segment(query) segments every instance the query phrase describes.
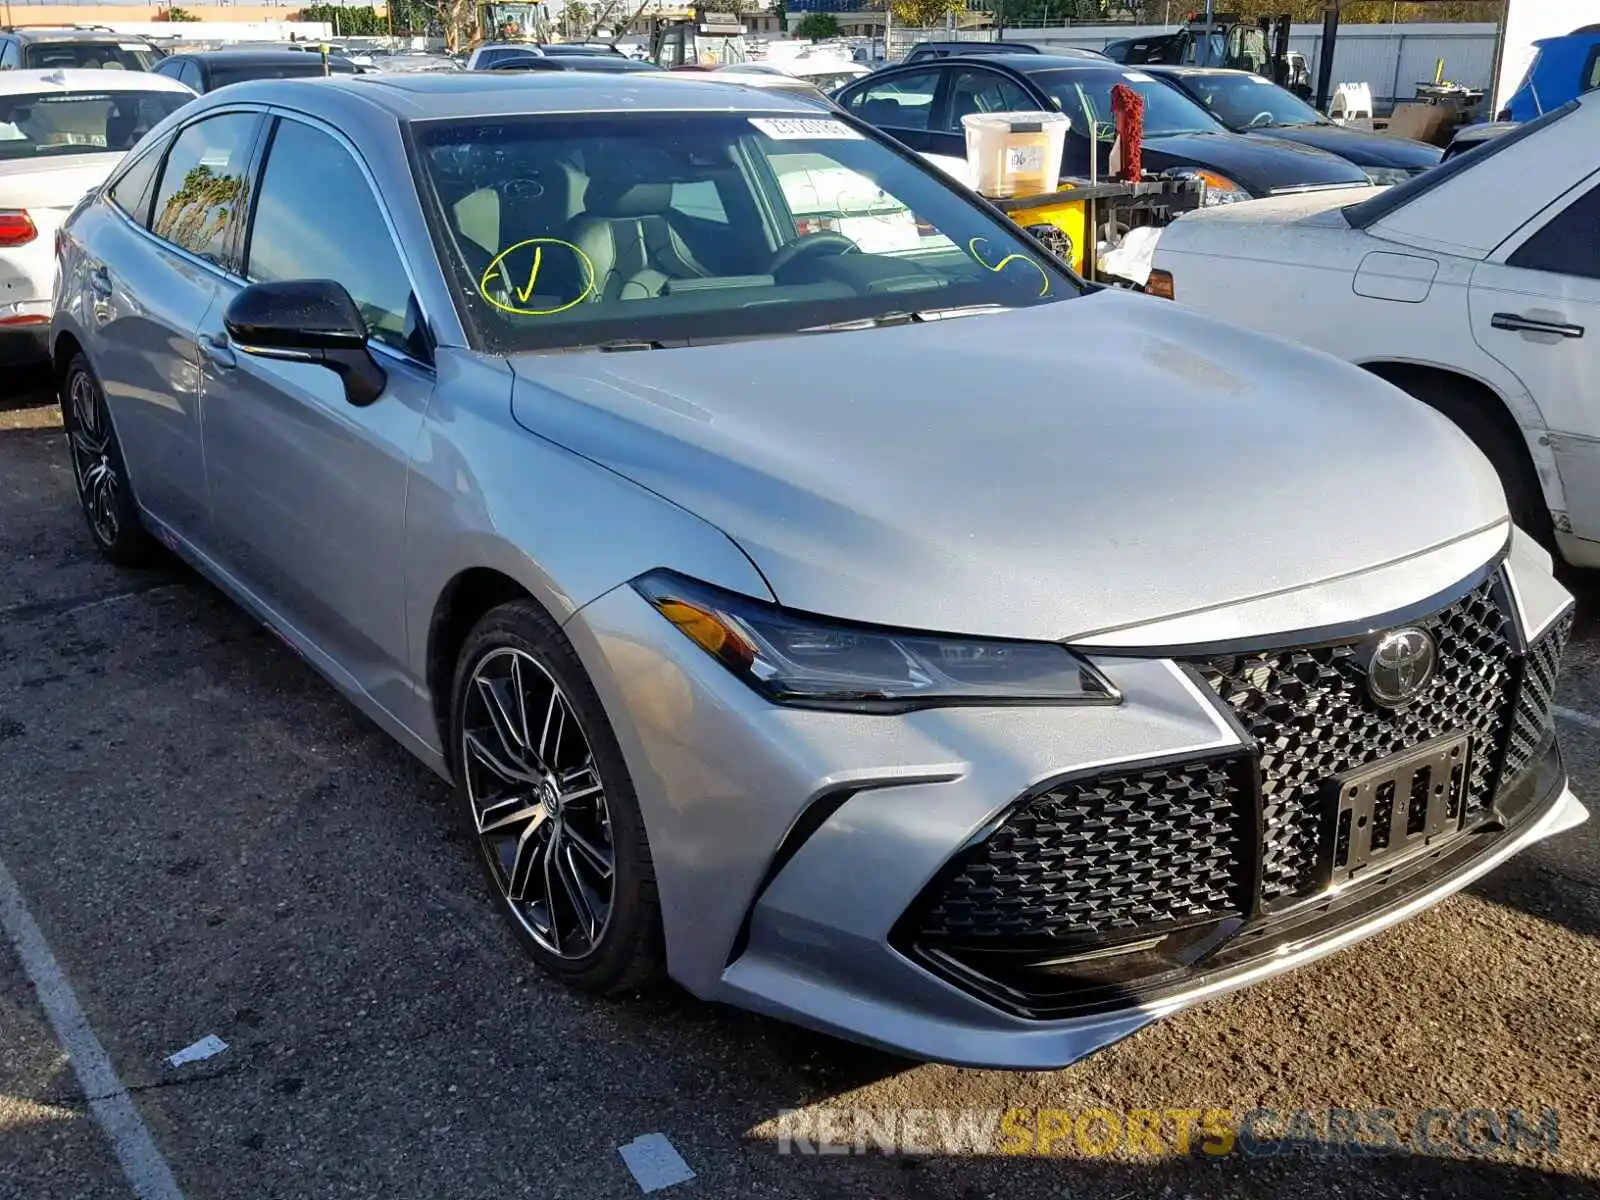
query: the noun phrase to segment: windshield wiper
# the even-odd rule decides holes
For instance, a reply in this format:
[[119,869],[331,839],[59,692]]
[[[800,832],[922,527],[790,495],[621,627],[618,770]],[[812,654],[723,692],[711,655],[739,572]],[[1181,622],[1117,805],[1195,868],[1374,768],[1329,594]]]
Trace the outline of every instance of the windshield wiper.
[[1008,306],[997,304],[979,304],[973,305],[913,310],[899,310],[873,317],[806,327],[797,332],[806,333],[839,332],[896,326],[972,316],[1005,311]]

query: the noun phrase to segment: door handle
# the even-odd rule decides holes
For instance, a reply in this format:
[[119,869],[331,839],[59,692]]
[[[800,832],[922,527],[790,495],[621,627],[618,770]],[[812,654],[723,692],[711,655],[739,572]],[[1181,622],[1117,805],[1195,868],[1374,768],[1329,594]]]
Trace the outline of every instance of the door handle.
[[199,349],[205,359],[221,370],[229,370],[236,366],[235,354],[225,334],[202,334],[198,340]]
[[1505,331],[1551,335],[1574,339],[1582,339],[1586,333],[1584,327],[1573,324],[1533,318],[1511,313],[1494,313],[1491,319],[1492,328]]
[[88,274],[88,284],[91,291],[99,298],[103,300],[110,299],[113,293],[113,286],[107,268],[102,264],[91,269]]

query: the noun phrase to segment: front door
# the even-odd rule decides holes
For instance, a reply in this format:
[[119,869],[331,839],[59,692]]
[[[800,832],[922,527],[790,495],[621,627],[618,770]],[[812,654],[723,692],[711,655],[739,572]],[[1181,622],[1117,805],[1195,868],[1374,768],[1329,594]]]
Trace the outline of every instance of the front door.
[[1597,173],[1515,235],[1473,271],[1470,294],[1473,335],[1480,347],[1514,373],[1535,401],[1546,424],[1562,482],[1574,535],[1600,542],[1600,177]]
[[284,623],[328,656],[386,708],[404,706],[407,653],[402,557],[408,465],[435,383],[406,271],[377,197],[348,142],[324,126],[283,117],[270,135],[243,267],[249,282],[331,278],[346,287],[369,324],[371,348],[387,374],[387,390],[372,404],[357,408],[347,400],[339,376],[319,365],[253,356],[231,345],[222,323],[228,297],[223,297],[201,325],[200,340],[208,347],[203,410],[212,515],[223,566]]

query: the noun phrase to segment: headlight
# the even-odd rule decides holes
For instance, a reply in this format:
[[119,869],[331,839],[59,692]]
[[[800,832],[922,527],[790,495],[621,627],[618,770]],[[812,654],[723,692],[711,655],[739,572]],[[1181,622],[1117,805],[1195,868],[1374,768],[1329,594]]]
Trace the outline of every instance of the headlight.
[[1391,186],[1403,183],[1411,178],[1411,172],[1405,168],[1382,167],[1364,167],[1364,171],[1373,186]]
[[633,586],[682,633],[758,693],[777,704],[853,711],[896,712],[941,705],[992,705],[1118,703],[1121,696],[1091,665],[1054,643],[981,639],[899,631],[809,616],[699,583],[663,570],[636,579]]
[[1167,173],[1176,178],[1199,178],[1206,185],[1201,207],[1209,207],[1247,201],[1253,199],[1252,195],[1243,187],[1232,179],[1211,171],[1194,168],[1177,168]]

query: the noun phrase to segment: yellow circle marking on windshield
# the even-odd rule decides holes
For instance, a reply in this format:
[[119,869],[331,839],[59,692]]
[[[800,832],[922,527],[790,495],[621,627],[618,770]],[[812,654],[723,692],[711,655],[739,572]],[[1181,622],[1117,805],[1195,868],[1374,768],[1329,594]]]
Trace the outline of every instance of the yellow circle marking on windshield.
[[1049,294],[1050,287],[1050,279],[1048,274],[1040,263],[1022,254],[1014,252],[1004,257],[996,264],[989,264],[978,250],[979,243],[983,243],[988,240],[982,236],[971,239],[968,246],[969,254],[981,266],[990,271],[998,273],[1014,262],[1023,262],[1038,271],[1043,282],[1043,287],[1038,296],[1042,297]]
[[[593,262],[578,246],[566,241],[550,237],[536,237],[516,243],[497,254],[487,267],[479,280],[480,295],[495,308],[514,315],[539,316],[554,315],[568,310],[588,299],[596,289],[596,274]],[[525,305],[535,294],[547,246],[570,252],[581,266],[585,281],[583,289],[577,297],[554,307],[530,308]],[[531,246],[533,250],[526,286],[518,287],[511,277],[507,260],[512,253]],[[515,303],[502,302],[489,293],[490,282],[497,278],[503,281],[507,294]]]

